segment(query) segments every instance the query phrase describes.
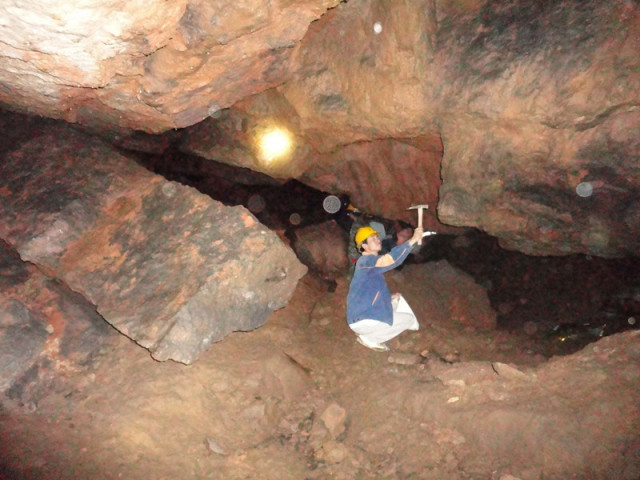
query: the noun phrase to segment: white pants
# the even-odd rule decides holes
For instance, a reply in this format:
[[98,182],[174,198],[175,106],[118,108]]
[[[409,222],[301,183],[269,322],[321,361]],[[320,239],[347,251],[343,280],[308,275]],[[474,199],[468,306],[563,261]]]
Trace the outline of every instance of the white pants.
[[350,328],[366,342],[380,344],[392,339],[407,330],[412,330],[417,331],[419,328],[419,324],[415,315],[410,307],[404,298],[400,295],[399,299],[392,299],[393,317],[393,323],[392,325],[376,320],[368,319],[364,319],[349,325]]

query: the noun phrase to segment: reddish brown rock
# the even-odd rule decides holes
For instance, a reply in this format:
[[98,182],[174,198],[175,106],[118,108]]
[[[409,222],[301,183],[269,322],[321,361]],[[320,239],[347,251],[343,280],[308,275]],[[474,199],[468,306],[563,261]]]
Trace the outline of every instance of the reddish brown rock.
[[456,160],[443,162],[443,183],[438,213],[444,222],[459,225],[474,225],[499,238],[502,246],[532,254],[567,254],[576,252],[609,257],[637,254],[640,249],[637,213],[640,200],[640,172],[637,167],[640,156],[640,141],[630,133],[640,131],[640,113],[631,112],[604,120],[596,127],[583,131],[551,128],[541,125],[473,120],[458,122],[456,135],[449,144],[449,152]]
[[51,3],[37,0],[18,6],[0,6],[0,15],[7,20],[0,25],[0,63],[1,101],[21,110],[80,123],[99,129],[119,127],[126,131],[135,129],[156,132],[194,124],[245,97],[281,83],[285,78],[293,45],[301,39],[310,24],[339,1],[333,0],[234,2],[227,1],[207,2],[196,0],[134,2],[93,0],[83,3],[81,8],[64,2]]
[[293,252],[242,207],[227,207],[192,189],[154,175],[100,142],[61,126],[5,156],[0,177],[0,213],[6,220],[0,227],[0,235],[15,247],[22,257],[61,279],[92,302],[103,317],[117,329],[151,351],[155,359],[191,363],[213,342],[236,330],[250,330],[260,326],[271,312],[285,305],[306,268],[298,262]]
[[313,383],[310,375],[304,368],[292,358],[285,353],[277,352],[261,362],[262,373],[261,386],[261,393],[265,396],[269,396],[283,400],[293,402],[299,400],[300,397],[312,389]]
[[422,295],[414,298],[410,293],[405,297],[421,322],[430,323],[454,322],[459,325],[471,327],[481,330],[490,330],[496,327],[496,312],[492,309],[485,289],[474,281],[472,277],[453,267],[445,260],[423,264],[413,265],[406,265],[401,272],[388,272],[387,279],[392,290],[402,292],[402,282],[406,275],[413,281],[420,285],[423,290]]
[[347,242],[345,232],[334,222],[326,222],[321,224],[307,226],[296,230],[293,247],[299,259],[313,271],[321,275],[323,279],[333,280],[346,273],[350,265],[347,256]]
[[640,24],[640,11],[626,2],[577,4],[573,2],[546,4],[533,2],[525,5],[492,4],[478,11],[458,12],[455,27],[442,35],[442,41],[452,48],[440,54],[444,68],[443,110],[460,112],[443,118],[442,129],[445,152],[442,164],[443,183],[438,211],[443,221],[451,224],[476,226],[499,238],[503,246],[532,254],[565,254],[577,252],[606,256],[621,256],[636,253],[639,247],[636,223],[630,209],[637,211],[640,145],[635,134],[640,127],[640,119],[636,107],[640,91],[638,31]]
[[[442,88],[437,65],[433,63],[434,49],[435,23],[430,6],[422,2],[394,2],[392,9],[382,1],[345,2],[313,24],[296,50],[292,60],[292,77],[280,89],[287,100],[298,113],[305,138],[319,151],[329,152],[344,144],[388,137],[399,138],[410,138],[437,132],[438,114],[433,101],[434,90]],[[382,30],[377,34],[374,28],[377,22]]]
[[[309,149],[304,138],[298,135],[297,116],[296,112],[276,90],[272,89],[239,102],[231,108],[220,112],[215,116],[184,130],[183,138],[179,146],[184,152],[197,155],[208,159],[261,172],[276,178],[289,178],[298,177],[308,166],[304,160]],[[274,127],[284,128],[291,133],[292,148],[285,156],[274,161],[262,158],[259,146],[261,136]]]
[[347,416],[347,412],[343,407],[333,401],[324,411],[320,416],[320,419],[333,438],[337,437],[345,431],[345,424]]
[[494,380],[498,374],[494,371],[490,362],[478,361],[471,361],[450,365],[443,362],[430,362],[429,369],[432,374],[446,385],[454,387],[463,387],[480,383]]
[[[245,101],[222,114],[219,121],[209,120],[187,129],[181,147],[185,152],[258,171],[279,178],[295,177],[306,184],[323,191],[348,192],[354,204],[363,211],[386,217],[417,223],[415,212],[406,209],[413,204],[429,204],[432,210],[425,213],[425,228],[445,232],[454,232],[458,229],[441,224],[436,217],[436,208],[438,201],[438,189],[441,183],[439,173],[442,148],[440,137],[436,135],[426,135],[414,138],[377,140],[352,143],[334,152],[321,153],[312,148],[300,131],[299,118],[282,96],[272,90]],[[267,125],[277,125],[285,128],[293,133],[292,151],[288,156],[273,162],[261,161],[255,144],[260,133]],[[264,124],[264,118],[270,121]]]
[[67,374],[85,371],[105,342],[116,334],[88,301],[56,280],[42,274],[35,266],[23,262],[9,245],[0,240],[0,392],[24,405],[33,407],[41,396],[51,389],[62,387]]
[[[417,226],[418,218],[415,210],[407,210],[411,205],[426,204],[431,207],[423,213],[424,229],[442,232],[450,232],[456,230],[441,223],[436,216],[436,207],[438,203],[439,173],[441,151],[426,137],[422,143],[419,138],[408,141],[391,139],[356,143],[349,145],[332,155],[315,155],[309,162],[309,167],[301,179],[305,182],[317,188],[332,191],[344,191],[350,193],[352,201],[362,211],[388,218],[404,220]],[[427,151],[419,148],[427,146]]]
[[[504,246],[535,254],[564,254],[577,252],[608,256],[628,255],[638,251],[637,211],[638,157],[640,150],[637,140],[640,78],[638,74],[640,10],[627,2],[580,4],[565,2],[551,4],[494,2],[441,2],[427,6],[406,2],[386,11],[374,2],[340,6],[314,25],[295,53],[293,77],[280,89],[298,114],[301,134],[318,150],[336,149],[338,145],[382,137],[443,137],[430,151],[443,151],[439,213],[440,222],[458,226],[477,226],[500,238]],[[419,183],[425,175],[432,187],[438,177],[429,172],[429,156],[423,162],[409,162]],[[384,169],[377,175],[380,159],[357,156],[381,184],[388,176]],[[358,185],[347,189],[354,199],[371,186],[371,180],[362,174]],[[594,195],[586,200],[575,193],[582,181],[594,185]],[[394,167],[404,163],[404,157],[393,158]],[[370,27],[378,21],[382,30],[377,34]]]

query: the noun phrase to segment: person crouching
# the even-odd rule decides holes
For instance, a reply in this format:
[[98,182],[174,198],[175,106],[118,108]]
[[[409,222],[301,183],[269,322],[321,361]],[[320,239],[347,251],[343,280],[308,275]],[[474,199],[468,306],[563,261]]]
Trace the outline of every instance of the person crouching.
[[389,351],[388,346],[384,343],[407,330],[419,330],[419,324],[415,315],[403,297],[399,294],[391,295],[383,275],[384,273],[401,265],[410,253],[413,246],[422,238],[423,228],[416,228],[411,237],[403,243],[393,247],[389,253],[380,256],[381,241],[376,230],[368,225],[357,230],[354,241],[362,255],[357,261],[353,278],[351,282],[347,298],[347,324],[356,333],[358,342],[367,347],[377,351]]

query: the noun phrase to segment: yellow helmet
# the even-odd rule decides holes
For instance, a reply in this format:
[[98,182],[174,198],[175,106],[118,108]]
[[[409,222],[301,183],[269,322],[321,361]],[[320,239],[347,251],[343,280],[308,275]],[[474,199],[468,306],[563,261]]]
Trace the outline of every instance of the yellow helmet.
[[370,226],[365,226],[358,229],[355,235],[355,241],[357,248],[360,248],[363,242],[367,240],[370,236],[374,235],[378,235],[378,232]]

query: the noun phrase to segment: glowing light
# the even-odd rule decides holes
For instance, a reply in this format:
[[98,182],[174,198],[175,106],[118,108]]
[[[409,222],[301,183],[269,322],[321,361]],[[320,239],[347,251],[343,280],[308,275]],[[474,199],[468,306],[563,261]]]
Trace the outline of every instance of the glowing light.
[[291,133],[285,129],[276,127],[267,131],[260,136],[258,143],[261,157],[268,162],[285,157],[290,152],[292,145]]
[[382,26],[380,22],[375,22],[373,26],[373,30],[375,34],[380,34],[382,30]]

